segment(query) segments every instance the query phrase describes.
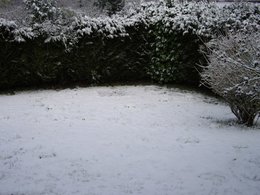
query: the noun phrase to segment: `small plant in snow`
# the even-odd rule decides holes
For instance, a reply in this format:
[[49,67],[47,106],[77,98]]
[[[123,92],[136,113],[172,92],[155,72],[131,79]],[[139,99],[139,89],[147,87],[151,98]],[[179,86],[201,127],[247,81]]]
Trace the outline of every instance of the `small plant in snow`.
[[214,40],[207,44],[209,51],[208,58],[209,62],[209,66],[205,68],[201,75],[202,77],[202,82],[212,88],[214,92],[223,97],[228,103],[232,111],[236,116],[240,123],[246,124],[248,126],[252,126],[259,115],[260,111],[260,36],[259,32],[250,35],[241,33],[232,36],[222,37]]

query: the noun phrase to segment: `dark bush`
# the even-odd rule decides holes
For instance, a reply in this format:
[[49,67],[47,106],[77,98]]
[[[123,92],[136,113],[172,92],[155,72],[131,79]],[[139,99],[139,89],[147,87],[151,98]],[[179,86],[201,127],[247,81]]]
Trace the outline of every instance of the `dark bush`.
[[161,83],[171,83],[194,84],[198,84],[200,78],[198,69],[199,69],[198,64],[206,64],[205,59],[203,55],[199,51],[200,46],[202,45],[202,41],[195,35],[191,34],[187,34],[183,35],[180,31],[179,33],[165,33],[162,35],[158,34],[161,40],[155,42],[153,49],[152,65],[149,68],[149,74],[154,81]]
[[[78,69],[75,73],[74,78],[81,79],[85,77],[86,79],[88,74],[89,75],[87,80],[91,82],[98,83],[117,82],[138,81],[147,79],[146,69],[150,62],[149,54],[148,56],[146,52],[149,52],[149,46],[146,42],[146,39],[142,36],[145,36],[145,29],[141,23],[136,31],[137,26],[133,27],[128,27],[127,31],[129,35],[124,37],[116,37],[112,38],[100,36],[94,36],[90,37],[86,35],[80,38],[78,41],[77,47],[73,48],[69,54],[71,59],[72,59],[71,64],[74,64],[74,67]],[[81,69],[83,71],[78,71]]]
[[103,11],[107,12],[108,15],[112,15],[121,10],[122,10],[125,5],[125,0],[99,0],[93,4]]
[[[0,89],[7,89],[15,87],[73,83],[80,82],[87,84],[116,82],[141,81],[151,79],[160,83],[173,83],[198,84],[200,79],[197,63],[206,65],[206,61],[198,49],[203,45],[203,41],[212,39],[218,32],[235,31],[253,31],[259,29],[260,21],[258,6],[249,4],[239,4],[235,6],[220,8],[212,4],[199,3],[179,4],[173,4],[169,7],[164,2],[148,3],[134,9],[129,9],[125,15],[116,14],[111,17],[104,17],[92,18],[75,13],[69,16],[61,9],[56,9],[57,15],[43,18],[36,23],[31,21],[26,25],[18,26],[13,22],[0,18]],[[38,15],[36,8],[32,13]]]
[[78,82],[86,84],[101,83],[126,82],[134,82],[148,80],[147,71],[147,67],[150,63],[149,50],[149,45],[145,36],[147,36],[145,25],[142,22],[126,28],[127,36],[119,36],[115,35],[112,37],[100,32],[96,28],[91,34],[85,33],[81,34],[87,27],[84,22],[83,26],[73,26],[72,31],[77,33],[67,37],[68,45],[64,45],[63,39],[57,39],[56,35],[49,38],[47,33],[40,30],[37,31],[38,35],[32,38],[19,37],[24,40],[20,42],[14,41],[15,37],[14,32],[17,28],[10,29],[6,32],[2,31],[3,38],[0,42],[0,70],[2,70],[0,74],[0,89],[7,89],[15,87],[63,84],[68,84]]

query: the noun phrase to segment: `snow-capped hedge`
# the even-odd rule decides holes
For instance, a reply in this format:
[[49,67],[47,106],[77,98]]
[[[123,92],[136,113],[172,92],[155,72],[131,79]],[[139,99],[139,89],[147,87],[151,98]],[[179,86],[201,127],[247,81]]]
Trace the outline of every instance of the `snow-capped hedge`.
[[[55,21],[48,20],[41,23],[33,23],[28,34],[33,36],[27,36],[23,37],[23,42],[14,41],[16,37],[14,32],[19,29],[16,24],[14,28],[4,31],[0,31],[1,42],[4,46],[0,48],[0,85],[1,88],[7,88],[16,86],[33,85],[48,83],[68,83],[73,82],[96,83],[127,81],[140,81],[147,77],[145,70],[147,65],[149,64],[148,45],[146,41],[146,26],[141,19],[116,15],[111,18],[107,17],[94,18],[78,15],[68,19]],[[2,36],[6,31],[8,35]],[[11,53],[15,55],[7,55]]]
[[31,39],[34,37],[34,33],[33,33],[31,28],[29,27],[18,27],[15,22],[16,21],[9,21],[5,19],[1,18],[0,19],[0,41],[3,42],[24,42],[26,38],[27,39]]
[[[221,33],[229,31],[248,32],[259,31],[260,25],[259,6],[254,4],[236,4],[223,7],[219,7],[215,4],[195,3],[174,4],[169,7],[165,2],[146,3],[137,8],[131,8],[111,17],[102,16],[94,18],[75,13],[71,16],[67,16],[64,10],[59,9],[59,17],[44,18],[43,22],[30,20],[28,24],[18,26],[14,22],[0,19],[0,44],[4,44],[6,49],[0,48],[0,66],[5,69],[5,74],[0,73],[0,86],[4,87],[8,83],[12,82],[11,86],[17,85],[10,76],[10,72],[15,71],[15,67],[25,67],[20,71],[25,79],[21,81],[22,85],[29,85],[33,81],[34,83],[57,82],[83,81],[89,83],[100,82],[138,80],[146,78],[151,78],[157,82],[173,82],[198,83],[199,77],[196,64],[206,64],[205,59],[198,49],[207,41]],[[8,58],[7,52],[16,53],[15,60]],[[3,83],[5,77],[9,78]],[[34,58],[30,57],[33,52]]]
[[[64,22],[64,16],[60,10],[60,9],[53,7],[51,9],[59,10],[61,16],[51,20],[47,18],[46,14],[42,13],[42,10],[34,8],[32,14],[38,10],[41,12],[40,18],[44,18],[43,22],[39,23],[38,19],[31,27],[26,26],[18,27],[14,21],[10,21],[0,18],[0,22],[1,34],[6,33],[2,31],[7,31],[14,36],[30,38],[32,39],[44,33],[49,36],[48,41],[55,33],[61,36],[66,35],[68,39],[76,39],[81,36],[94,34],[98,33],[98,34],[107,38],[120,37],[124,37],[128,35],[126,28],[135,26],[141,23],[147,26],[147,30],[152,25],[156,25],[161,27],[160,31],[164,33],[168,33],[182,32],[184,35],[188,33],[204,37],[211,37],[222,31],[240,31],[247,32],[258,31],[260,28],[260,10],[258,4],[243,3],[231,4],[227,6],[220,7],[213,3],[177,3],[170,7],[169,7],[162,1],[159,2],[145,3],[139,8],[131,9],[127,11],[125,15],[116,14],[111,17],[103,16],[97,18],[93,18],[86,16],[76,15],[68,21]],[[4,37],[7,42],[9,37]],[[48,14],[53,13],[48,10]],[[17,39],[18,43],[21,40]],[[40,14],[34,13],[38,16]],[[33,2],[35,0],[29,0]],[[38,31],[42,33],[37,33]]]
[[251,32],[260,30],[260,13],[259,6],[254,4],[234,4],[221,8],[215,4],[195,3],[173,4],[169,9],[165,3],[161,3],[157,6],[152,6],[153,11],[149,11],[154,14],[154,17],[155,27],[151,32],[156,38],[153,44],[153,48],[152,65],[150,66],[149,73],[151,77],[155,80],[163,83],[168,82],[180,82],[197,83],[199,79],[198,71],[199,67],[198,64],[202,65],[206,63],[204,57],[201,52],[199,52],[201,46],[206,42],[219,34],[224,34],[230,31],[239,32]]

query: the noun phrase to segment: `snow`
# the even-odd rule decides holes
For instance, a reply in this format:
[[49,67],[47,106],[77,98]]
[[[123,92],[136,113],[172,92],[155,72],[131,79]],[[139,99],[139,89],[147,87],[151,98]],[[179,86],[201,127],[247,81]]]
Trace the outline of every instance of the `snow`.
[[169,194],[188,195],[192,194],[199,195],[219,194],[224,195],[237,195],[241,194],[258,195],[260,190],[260,138],[259,123],[254,129],[234,124],[234,118],[229,109],[225,104],[214,98],[196,92],[179,89],[155,86],[122,86],[120,87],[97,87],[60,90],[46,90],[19,92],[15,95],[0,95],[0,102],[1,106],[0,117],[0,195],[69,195],[73,194],[82,195],[116,195],[131,194],[154,195]]

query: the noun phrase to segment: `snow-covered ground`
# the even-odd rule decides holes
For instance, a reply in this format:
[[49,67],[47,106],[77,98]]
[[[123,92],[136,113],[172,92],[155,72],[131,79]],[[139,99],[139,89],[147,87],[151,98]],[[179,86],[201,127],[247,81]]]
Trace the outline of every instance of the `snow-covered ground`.
[[227,106],[215,99],[198,93],[178,89],[154,86],[122,86],[120,87],[99,87],[70,89],[57,91],[51,90],[20,92],[12,96],[0,94],[0,195],[118,195],[131,194],[154,195],[260,195],[260,126],[249,128],[237,125],[231,126],[235,119]]

